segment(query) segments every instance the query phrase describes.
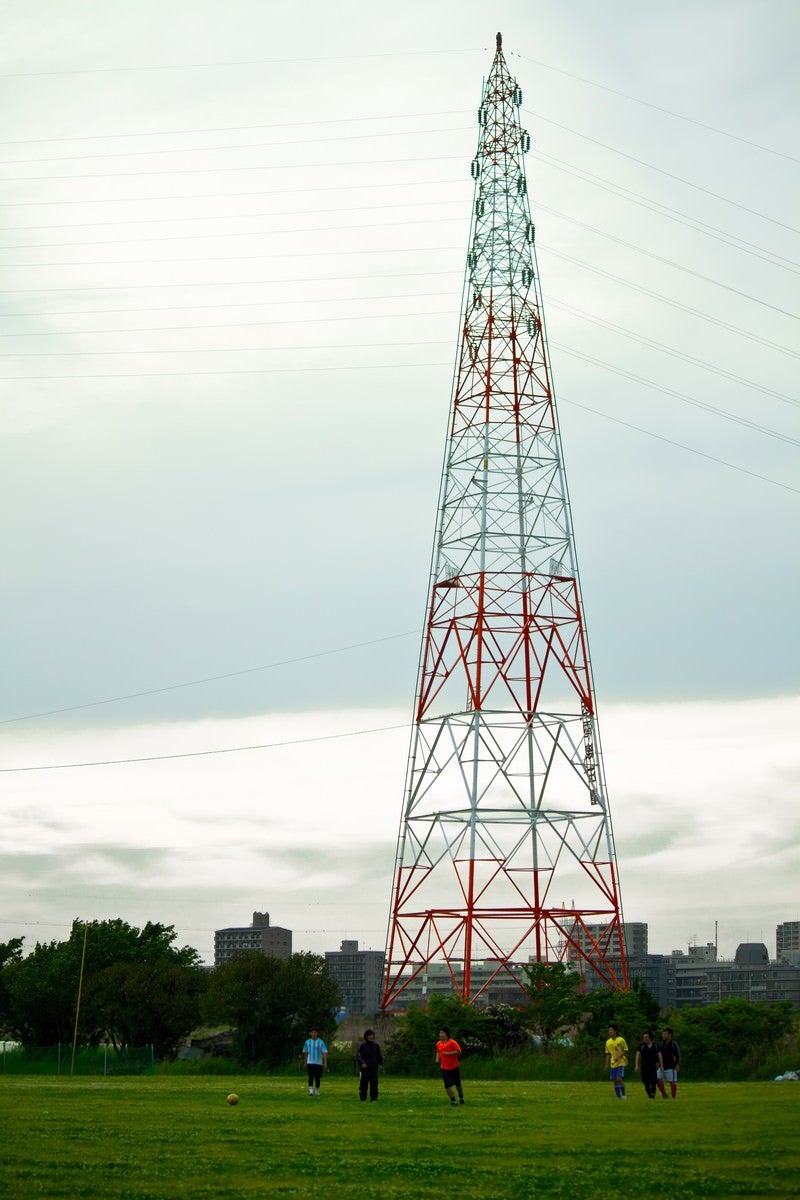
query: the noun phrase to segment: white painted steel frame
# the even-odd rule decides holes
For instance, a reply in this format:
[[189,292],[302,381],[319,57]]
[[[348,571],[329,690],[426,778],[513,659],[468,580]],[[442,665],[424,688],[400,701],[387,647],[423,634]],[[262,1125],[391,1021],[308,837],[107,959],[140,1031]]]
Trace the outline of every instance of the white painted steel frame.
[[[432,565],[429,610],[422,651],[387,942],[386,1008],[403,1007],[403,993],[436,959],[446,961],[455,989],[470,1001],[486,996],[499,981],[517,980],[520,962],[571,959],[615,986],[627,986],[613,835],[605,787],[571,519],[549,364],[524,161],[531,140],[518,119],[522,93],[506,68],[500,36],[479,112],[479,148],[472,165],[475,193],[462,311],[462,326]],[[497,964],[485,983],[473,990],[471,965],[480,958]],[[588,936],[588,924],[605,929],[600,939]]]

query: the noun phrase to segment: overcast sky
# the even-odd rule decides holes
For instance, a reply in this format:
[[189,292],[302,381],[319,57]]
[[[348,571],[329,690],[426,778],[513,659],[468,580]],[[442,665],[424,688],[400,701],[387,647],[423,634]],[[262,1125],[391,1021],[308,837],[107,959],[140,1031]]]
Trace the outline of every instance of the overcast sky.
[[649,4],[414,2],[383,13],[362,2],[292,6],[253,0],[114,3],[0,1],[0,552],[4,566],[0,646],[0,940],[64,938],[74,917],[164,921],[211,961],[215,927],[248,923],[256,908],[295,930],[295,949],[325,950],[352,936],[375,948],[384,941],[469,230],[478,104],[499,28],[532,140],[527,170],[627,920],[647,920],[654,952],[718,938],[726,955],[743,939],[773,942],[776,922],[798,918],[798,635],[800,151],[797,134],[797,4],[730,0]]

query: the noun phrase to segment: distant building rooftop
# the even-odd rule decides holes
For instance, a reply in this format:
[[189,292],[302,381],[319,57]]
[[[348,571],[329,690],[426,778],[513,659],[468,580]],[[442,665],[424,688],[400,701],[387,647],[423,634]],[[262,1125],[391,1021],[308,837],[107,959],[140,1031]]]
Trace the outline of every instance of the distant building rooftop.
[[764,943],[740,943],[735,954],[735,966],[740,967],[756,967],[763,966],[768,967],[770,963],[768,950]]

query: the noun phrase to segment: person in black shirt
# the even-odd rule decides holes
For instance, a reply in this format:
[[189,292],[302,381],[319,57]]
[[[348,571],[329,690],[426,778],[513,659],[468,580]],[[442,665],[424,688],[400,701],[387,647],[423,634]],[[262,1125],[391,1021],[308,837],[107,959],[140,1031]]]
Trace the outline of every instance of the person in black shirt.
[[641,1080],[649,1099],[654,1099],[656,1094],[657,1080],[657,1075],[659,1064],[659,1047],[653,1040],[651,1031],[647,1028],[643,1033],[641,1042],[636,1051],[635,1070],[641,1074]]
[[369,1029],[364,1032],[364,1039],[356,1052],[356,1061],[359,1068],[359,1093],[361,1101],[366,1101],[368,1089],[370,1101],[376,1101],[378,1097],[378,1072],[384,1061],[380,1046],[375,1040],[374,1030]]
[[658,1047],[659,1053],[658,1087],[663,1097],[666,1098],[666,1083],[669,1083],[671,1095],[673,1099],[677,1097],[677,1084],[681,1058],[679,1046],[673,1039],[673,1030],[667,1026],[662,1033],[662,1040]]

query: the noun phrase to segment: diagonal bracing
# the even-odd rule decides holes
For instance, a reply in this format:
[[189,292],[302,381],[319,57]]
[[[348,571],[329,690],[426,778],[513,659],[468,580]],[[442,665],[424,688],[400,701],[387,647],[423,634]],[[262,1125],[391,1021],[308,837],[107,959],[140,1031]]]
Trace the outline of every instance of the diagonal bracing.
[[[525,962],[571,960],[613,986],[627,986],[615,853],[600,750],[593,685],[539,286],[525,163],[531,138],[520,122],[521,91],[507,70],[500,37],[479,110],[479,145],[471,166],[475,192],[459,342],[403,810],[397,849],[387,947],[385,1008],[400,1008],[433,963],[443,963],[454,989],[470,1001],[486,1000],[499,982],[519,981],[518,966]],[[476,962],[483,962],[480,985],[471,982]]]

